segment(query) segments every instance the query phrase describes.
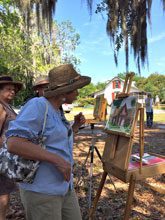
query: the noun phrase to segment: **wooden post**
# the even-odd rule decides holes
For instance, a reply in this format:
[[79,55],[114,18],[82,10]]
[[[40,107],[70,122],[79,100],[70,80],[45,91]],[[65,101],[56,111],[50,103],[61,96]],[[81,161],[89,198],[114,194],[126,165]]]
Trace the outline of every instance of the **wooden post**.
[[132,175],[131,174],[129,185],[128,194],[126,204],[124,216],[124,219],[122,220],[129,220],[130,213],[131,211],[131,207],[133,199],[133,196],[135,185],[136,180],[134,176]]
[[132,82],[132,81],[134,74],[133,72],[126,74],[126,76],[123,89],[122,93],[124,93],[128,94],[130,91],[131,86]]
[[144,108],[141,107],[139,110],[140,114],[140,122],[139,137],[140,150],[139,154],[140,152],[140,173],[142,173],[142,158],[144,154]]
[[131,88],[132,81],[134,76],[134,73],[132,72],[129,74],[128,75],[129,79],[128,77],[129,81],[127,85],[127,91],[125,92],[129,93]]
[[126,76],[124,84],[123,91],[121,92],[126,93],[127,83],[128,83],[129,75],[127,73]]
[[107,172],[104,171],[102,175],[102,178],[98,189],[97,192],[96,196],[93,203],[93,207],[89,210],[89,220],[92,220],[93,219],[93,215],[96,209],[97,204],[101,194],[107,175]]

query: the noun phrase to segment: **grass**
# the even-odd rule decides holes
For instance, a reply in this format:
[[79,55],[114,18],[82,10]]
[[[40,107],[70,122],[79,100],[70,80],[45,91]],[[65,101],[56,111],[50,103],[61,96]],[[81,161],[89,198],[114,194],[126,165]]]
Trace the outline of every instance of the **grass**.
[[[69,121],[73,121],[74,119],[74,115],[79,114],[77,113],[82,112],[84,115],[86,119],[90,119],[94,118],[93,115],[93,108],[88,108],[78,107],[74,107],[70,113],[66,113],[65,115],[66,117]],[[165,112],[161,113],[154,113],[154,122],[159,123],[165,123]],[[145,114],[144,120],[146,121],[146,116]],[[107,121],[108,119],[109,115],[108,117],[107,115]]]
[[157,122],[161,123],[165,123],[165,113],[160,113],[162,114],[154,114],[154,122],[156,122],[159,123]]
[[161,104],[158,106],[154,106],[154,110],[155,109],[165,110],[165,104]]

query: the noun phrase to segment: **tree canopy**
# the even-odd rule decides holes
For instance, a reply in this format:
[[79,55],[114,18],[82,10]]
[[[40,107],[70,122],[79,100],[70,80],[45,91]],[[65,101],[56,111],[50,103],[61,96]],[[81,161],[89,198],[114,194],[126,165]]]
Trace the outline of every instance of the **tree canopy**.
[[[129,65],[129,51],[132,47],[134,54],[134,58],[140,72],[141,67],[148,63],[147,50],[148,45],[147,38],[147,18],[150,24],[150,15],[152,3],[152,0],[107,0],[100,0],[100,4],[97,5],[96,13],[105,12],[107,17],[107,26],[106,30],[109,37],[112,43],[114,52],[114,59],[117,66],[118,62],[118,53],[122,45],[124,44],[126,61],[126,71],[128,71]],[[29,26],[31,15],[31,13],[35,10],[37,17],[38,30],[41,31],[41,23],[49,26],[50,34],[52,25],[53,15],[55,12],[55,8],[57,0],[21,0],[14,0],[17,4],[22,12],[28,26]],[[91,15],[93,4],[93,0],[83,0],[86,1],[89,9]],[[162,3],[162,9],[165,10],[165,0],[160,0]]]
[[53,21],[52,26],[51,33],[52,31],[51,38],[50,36],[48,27],[43,26],[39,33],[37,32],[36,17],[34,13],[31,14],[31,21],[27,30],[24,20],[17,6],[13,0],[0,0],[0,67],[0,75],[12,75],[15,79],[23,82],[25,86],[23,91],[19,95],[15,103],[17,105],[23,102],[24,98],[28,97],[32,95],[32,82],[34,78],[40,75],[46,75],[50,69],[62,63],[67,63],[72,62],[75,66],[81,61],[73,55],[73,52],[76,48],[79,43],[79,39],[80,37],[72,25],[71,21],[64,21],[58,24],[57,22]]

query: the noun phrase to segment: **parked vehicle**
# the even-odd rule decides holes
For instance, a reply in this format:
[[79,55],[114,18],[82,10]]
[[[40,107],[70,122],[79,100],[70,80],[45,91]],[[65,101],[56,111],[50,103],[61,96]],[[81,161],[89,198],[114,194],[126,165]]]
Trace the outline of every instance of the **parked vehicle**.
[[63,111],[66,113],[70,113],[70,112],[73,108],[73,106],[74,105],[65,103],[63,104],[62,105]]

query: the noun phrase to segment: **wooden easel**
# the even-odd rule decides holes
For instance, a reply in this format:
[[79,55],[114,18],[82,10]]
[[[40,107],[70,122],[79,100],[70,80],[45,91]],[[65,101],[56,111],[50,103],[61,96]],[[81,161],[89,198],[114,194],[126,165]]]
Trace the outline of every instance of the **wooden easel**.
[[[129,183],[128,195],[124,215],[124,220],[128,220],[130,215],[131,209],[131,205],[133,200],[133,196],[136,180],[140,180],[144,178],[164,173],[165,167],[165,162],[160,163],[148,166],[142,166],[142,159],[144,151],[144,111],[143,107],[138,107],[135,115],[132,127],[130,134],[128,134],[116,131],[107,130],[108,136],[105,142],[105,146],[102,158],[103,168],[103,172],[102,176],[97,193],[94,200],[93,205],[89,213],[89,220],[93,219],[93,215],[94,213],[106,179],[107,175],[110,174],[116,177],[124,182]],[[140,122],[139,131],[139,135],[140,153],[139,151],[140,159],[140,164],[138,168],[134,169],[129,169],[130,158],[131,154],[134,135],[134,131],[138,118],[139,116]],[[129,96],[129,93],[133,76],[132,72],[131,74],[127,74],[124,86],[123,91],[117,98],[124,98]]]
[[[90,124],[91,129],[91,133],[92,137],[91,140],[91,144],[85,160],[82,166],[83,167],[85,166],[89,157],[90,157],[90,171],[89,175],[90,179],[89,186],[90,184],[89,191],[89,209],[91,206],[91,202],[92,184],[93,168],[94,156],[94,152],[95,150],[101,162],[101,155],[98,149],[95,145],[94,134],[94,125],[98,123],[106,120],[106,112],[107,102],[103,95],[100,95],[96,97],[94,109],[93,114],[94,119],[86,119],[86,124]],[[80,180],[82,176],[79,176],[76,184],[75,188],[77,188],[80,182]]]
[[[96,97],[94,109],[93,113],[93,117],[95,118],[91,119],[86,119],[86,124],[90,124],[92,133],[92,144],[90,144],[94,146],[94,142],[93,140],[94,136],[93,129],[94,131],[94,126],[95,124],[106,120],[106,114],[107,102],[105,98],[104,99],[104,95],[100,95]],[[90,154],[90,148],[87,155],[87,156],[84,162],[84,166],[85,165]],[[101,156],[97,148],[95,148],[96,152],[100,159],[101,159]]]

